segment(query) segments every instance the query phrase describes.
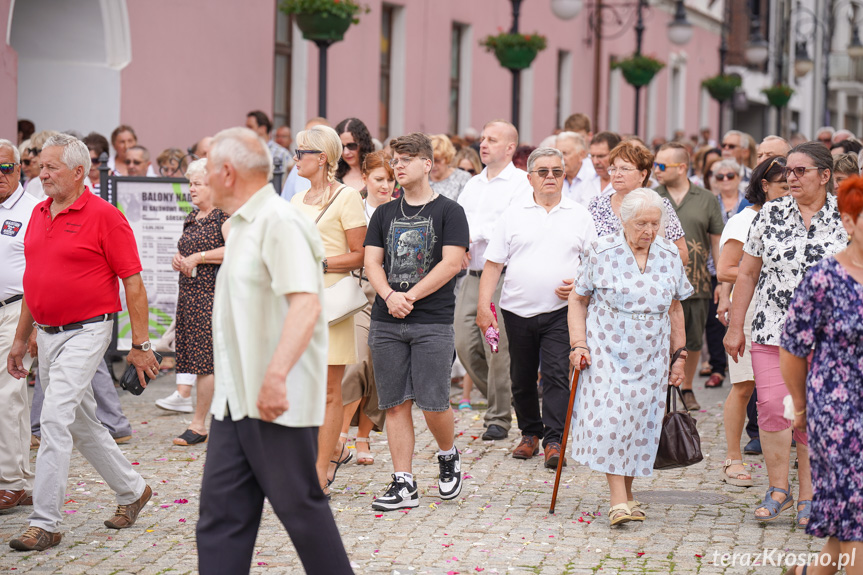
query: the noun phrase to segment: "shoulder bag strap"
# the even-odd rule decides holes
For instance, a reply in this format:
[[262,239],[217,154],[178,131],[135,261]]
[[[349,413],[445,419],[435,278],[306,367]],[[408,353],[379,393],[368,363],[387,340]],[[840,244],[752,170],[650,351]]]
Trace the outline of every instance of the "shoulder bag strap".
[[327,204],[319,215],[315,220],[315,224],[317,224],[331,205],[332,205],[340,193],[346,186],[342,185],[337,191],[331,200]]

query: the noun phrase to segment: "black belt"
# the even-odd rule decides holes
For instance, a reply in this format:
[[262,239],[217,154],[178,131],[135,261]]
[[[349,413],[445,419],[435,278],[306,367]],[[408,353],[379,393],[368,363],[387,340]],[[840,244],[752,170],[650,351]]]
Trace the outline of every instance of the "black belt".
[[102,314],[102,315],[75,323],[72,323],[61,326],[46,326],[38,324],[33,324],[35,325],[46,333],[51,334],[55,334],[68,331],[83,329],[85,324],[89,324],[102,322],[110,320],[112,314]]
[[[481,277],[482,273],[482,270],[468,270],[468,274],[475,277]],[[501,271],[501,274],[505,273],[507,269],[506,265]]]
[[11,304],[21,300],[23,299],[23,295],[19,294],[2,301],[0,301],[0,307],[4,307]]

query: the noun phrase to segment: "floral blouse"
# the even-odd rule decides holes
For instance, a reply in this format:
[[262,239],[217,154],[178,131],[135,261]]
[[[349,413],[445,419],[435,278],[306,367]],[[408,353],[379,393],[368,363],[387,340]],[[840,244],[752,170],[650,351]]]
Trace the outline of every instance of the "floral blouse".
[[755,293],[755,314],[752,325],[752,342],[764,345],[779,345],[785,319],[794,292],[808,270],[827,256],[831,256],[841,251],[847,246],[848,236],[841,222],[834,194],[827,194],[826,203],[812,218],[807,230],[795,199],[790,195],[765,203],[753,222],[743,252],[762,260],[762,267]]
[[[594,197],[587,208],[593,217],[598,237],[614,234],[622,229],[622,223],[620,219],[613,211],[611,204],[611,195]],[[684,236],[682,226],[676,212],[668,199],[663,198],[665,205],[667,220],[665,234],[665,238],[672,243]]]

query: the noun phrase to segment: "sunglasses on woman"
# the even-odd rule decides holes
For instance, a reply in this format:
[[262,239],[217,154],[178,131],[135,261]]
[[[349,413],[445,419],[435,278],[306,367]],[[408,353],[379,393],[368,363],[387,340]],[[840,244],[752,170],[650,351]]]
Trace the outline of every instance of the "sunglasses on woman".
[[357,151],[359,146],[357,142],[350,142],[352,143],[344,144],[344,148],[345,148],[351,151]]
[[300,161],[304,155],[313,154],[320,154],[324,152],[317,150],[313,150],[297,149],[294,154],[294,158],[296,161]]
[[11,174],[14,170],[17,163],[2,163],[0,166],[0,172],[4,175]]
[[732,180],[737,177],[737,175],[733,173],[716,173],[712,175],[716,180],[717,181]]

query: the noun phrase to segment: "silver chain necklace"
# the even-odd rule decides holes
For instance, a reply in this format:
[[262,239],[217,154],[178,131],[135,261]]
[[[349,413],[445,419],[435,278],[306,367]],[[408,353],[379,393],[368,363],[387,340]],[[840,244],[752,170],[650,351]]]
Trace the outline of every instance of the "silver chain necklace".
[[405,197],[403,192],[400,203],[400,209],[402,214],[405,219],[410,220],[417,218],[421,213],[426,206],[434,199],[435,195],[434,189],[432,192],[431,197],[421,206],[419,210],[415,215],[411,216],[407,216],[404,210]]

